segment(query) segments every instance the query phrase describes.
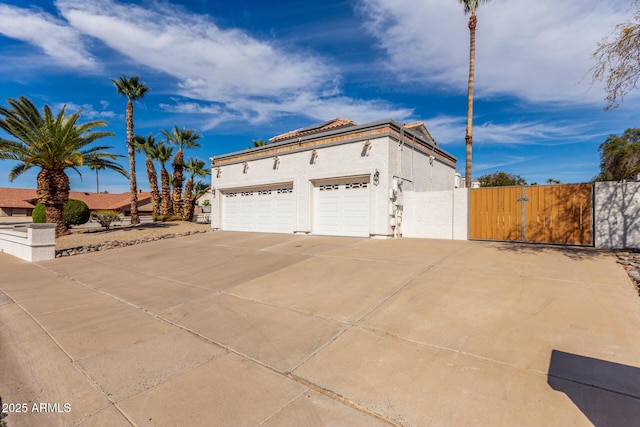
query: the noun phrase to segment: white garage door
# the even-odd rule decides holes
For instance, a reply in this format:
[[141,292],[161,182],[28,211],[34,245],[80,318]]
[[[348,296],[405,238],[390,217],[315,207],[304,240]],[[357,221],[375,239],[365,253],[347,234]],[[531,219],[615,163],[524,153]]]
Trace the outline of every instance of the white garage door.
[[252,231],[282,233],[292,233],[294,226],[295,203],[292,184],[277,187],[237,190],[223,193],[222,229],[230,231]]
[[368,179],[361,179],[360,181],[319,184],[314,187],[314,234],[343,236],[364,237],[370,237],[370,192]]

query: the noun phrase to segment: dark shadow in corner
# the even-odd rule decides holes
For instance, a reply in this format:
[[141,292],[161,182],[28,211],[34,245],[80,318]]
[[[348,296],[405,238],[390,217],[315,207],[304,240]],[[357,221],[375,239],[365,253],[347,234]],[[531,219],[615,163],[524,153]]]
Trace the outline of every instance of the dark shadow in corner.
[[637,427],[640,423],[640,368],[577,355],[553,349],[548,374],[548,384],[555,390],[565,393],[590,421],[597,427],[607,427],[611,426],[622,427],[630,426]]
[[612,251],[605,249],[597,249],[592,247],[574,246],[560,245],[544,243],[531,243],[509,242],[495,242],[497,249],[503,251],[524,254],[549,253],[575,260],[588,259],[611,256]]

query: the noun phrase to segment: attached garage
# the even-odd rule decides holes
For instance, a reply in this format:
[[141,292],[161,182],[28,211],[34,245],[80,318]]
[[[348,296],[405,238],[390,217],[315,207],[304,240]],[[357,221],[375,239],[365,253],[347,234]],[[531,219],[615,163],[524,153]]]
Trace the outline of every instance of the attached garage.
[[313,234],[326,235],[362,237],[370,237],[370,196],[369,177],[344,181],[315,183],[314,187]]
[[253,231],[283,233],[292,233],[294,228],[295,200],[293,190],[293,185],[289,183],[265,187],[232,189],[222,193],[223,204],[222,209],[223,229],[233,231]]
[[324,235],[369,238],[384,238],[401,236],[404,213],[404,202],[406,193],[453,190],[456,159],[440,148],[422,122],[400,124],[390,119],[361,125],[347,119],[338,118],[326,122],[282,134],[271,138],[268,144],[233,153],[212,157],[212,184],[211,223],[212,229],[225,230]]

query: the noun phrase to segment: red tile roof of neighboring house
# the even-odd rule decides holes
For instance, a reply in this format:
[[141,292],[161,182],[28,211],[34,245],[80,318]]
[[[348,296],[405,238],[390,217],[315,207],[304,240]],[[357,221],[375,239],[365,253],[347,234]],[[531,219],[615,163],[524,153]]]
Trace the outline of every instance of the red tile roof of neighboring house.
[[337,118],[335,119],[320,123],[296,130],[272,137],[269,140],[271,143],[286,139],[323,131],[336,128],[350,126],[354,126],[357,124],[355,122],[349,119],[341,118]]
[[35,189],[24,189],[4,188],[0,188],[0,208],[33,208],[35,204],[29,203],[36,200],[37,198]]
[[[128,192],[117,194],[82,192],[71,191],[68,198],[84,201],[91,210],[117,210],[130,205],[130,193]],[[4,188],[0,188],[0,208],[33,208],[37,202],[37,194],[35,189]],[[144,202],[152,196],[149,192],[142,192],[138,194],[138,202]]]

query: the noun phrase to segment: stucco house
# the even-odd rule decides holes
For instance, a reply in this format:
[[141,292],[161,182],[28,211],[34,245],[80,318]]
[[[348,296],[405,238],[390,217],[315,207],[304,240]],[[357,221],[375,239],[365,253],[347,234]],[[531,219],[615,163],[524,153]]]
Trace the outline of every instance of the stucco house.
[[[0,188],[0,217],[30,217],[34,208],[37,203],[37,194],[35,189],[7,188]],[[69,194],[69,199],[76,199],[85,202],[91,211],[100,210],[114,210],[119,212],[123,216],[130,216],[130,193],[128,192],[117,194],[82,192],[71,191]],[[147,192],[140,192],[138,195],[140,215],[151,215],[151,195]]]
[[454,191],[456,158],[438,146],[423,122],[416,122],[403,125],[392,120],[386,120],[360,125],[348,119],[338,118],[326,122],[273,137],[268,145],[223,155],[212,157],[212,198],[211,224],[213,229],[387,238],[402,235],[407,203],[414,199],[406,196],[413,192]]

